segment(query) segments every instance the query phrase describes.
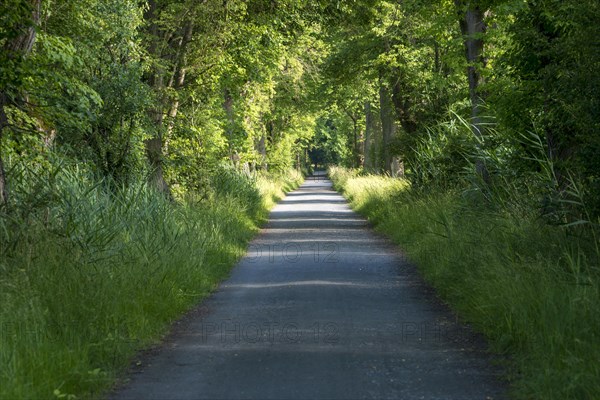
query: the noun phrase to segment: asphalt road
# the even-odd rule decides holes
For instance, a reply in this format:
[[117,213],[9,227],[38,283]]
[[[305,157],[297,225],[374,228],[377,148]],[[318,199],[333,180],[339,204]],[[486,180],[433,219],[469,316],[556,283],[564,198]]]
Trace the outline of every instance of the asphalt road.
[[505,397],[506,389],[480,338],[467,327],[456,323],[453,316],[423,283],[415,269],[395,246],[371,231],[366,221],[351,210],[342,196],[333,191],[330,182],[321,176],[309,179],[274,208],[267,226],[252,243],[247,254],[217,291],[175,329],[163,346],[145,357],[142,367],[132,372],[131,381],[112,394],[112,399],[353,399],[370,398],[417,399],[497,399]]

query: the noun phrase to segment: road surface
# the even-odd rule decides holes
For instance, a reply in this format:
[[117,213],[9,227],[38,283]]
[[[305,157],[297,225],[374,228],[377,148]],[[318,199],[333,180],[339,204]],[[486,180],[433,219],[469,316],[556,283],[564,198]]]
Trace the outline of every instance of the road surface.
[[331,182],[322,177],[312,177],[272,209],[269,223],[252,243],[247,254],[232,271],[231,277],[178,327],[161,348],[146,357],[142,367],[132,373],[130,381],[111,395],[111,399],[363,399],[497,399],[505,397],[506,388],[499,378],[501,371],[493,365],[483,342],[466,327],[456,323],[453,316],[423,283],[415,269],[395,246],[372,231],[366,221],[351,210],[344,198],[331,189]]

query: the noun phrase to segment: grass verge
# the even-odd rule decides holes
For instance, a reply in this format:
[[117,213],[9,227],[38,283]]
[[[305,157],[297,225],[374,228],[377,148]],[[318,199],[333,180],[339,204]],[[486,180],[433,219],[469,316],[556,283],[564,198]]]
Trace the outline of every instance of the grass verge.
[[265,176],[251,179],[228,172],[212,181],[213,194],[207,199],[196,201],[192,198],[175,204],[148,190],[142,185],[113,193],[78,171],[65,170],[51,177],[41,177],[42,186],[32,185],[30,192],[21,194],[47,200],[28,211],[0,219],[0,399],[95,398],[109,388],[137,351],[158,342],[167,331],[171,322],[210,293],[245,251],[246,246],[268,214],[268,209],[287,191],[299,185],[303,177],[295,173],[277,177]]
[[506,210],[477,207],[465,199],[460,192],[444,191],[425,194],[413,192],[405,181],[378,176],[359,176],[356,172],[332,167],[330,174],[336,188],[344,193],[356,210],[367,217],[377,229],[402,246],[436,290],[459,314],[487,336],[494,351],[510,356],[509,374],[515,399],[599,399],[600,395],[600,278],[597,249],[588,235],[576,235],[560,227],[549,226],[538,219],[518,216]]

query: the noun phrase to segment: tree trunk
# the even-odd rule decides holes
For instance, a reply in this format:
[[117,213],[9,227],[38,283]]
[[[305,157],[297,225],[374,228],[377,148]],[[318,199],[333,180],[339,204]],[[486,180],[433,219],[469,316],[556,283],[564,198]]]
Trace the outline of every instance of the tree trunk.
[[358,144],[358,126],[356,118],[352,118],[353,124],[353,150],[352,148],[353,157],[352,162],[353,168],[357,168],[360,164],[360,156]]
[[24,24],[15,27],[19,34],[14,38],[6,42],[4,46],[4,51],[8,53],[9,58],[23,57],[28,55],[31,51],[36,38],[36,26],[39,24],[41,8],[41,0],[30,0],[28,1],[31,12],[31,20]]
[[[2,50],[7,55],[9,60],[16,60],[26,57],[32,50],[36,37],[36,27],[39,23],[41,8],[41,0],[29,0],[28,4],[31,11],[31,21],[26,24],[21,24],[14,27],[15,31],[20,32],[17,36],[5,43]],[[0,91],[0,205],[8,205],[9,199],[9,192],[8,179],[2,157],[2,152],[4,132],[5,128],[9,125],[6,109],[9,103],[8,95],[5,88],[1,88]]]
[[160,137],[154,137],[156,138],[149,139],[145,141],[145,146],[147,158],[151,169],[149,177],[149,182],[151,186],[167,196],[170,197],[170,190],[169,186],[164,178],[163,166],[162,159],[163,155],[162,148],[162,141]]
[[[473,133],[478,139],[481,145],[484,138],[484,125],[481,117],[481,113],[484,103],[484,97],[480,90],[480,86],[483,81],[481,71],[485,65],[485,59],[483,54],[484,46],[484,41],[483,36],[486,31],[486,25],[484,20],[485,12],[479,5],[473,5],[462,0],[454,0],[459,11],[460,19],[459,19],[461,31],[464,37],[464,42],[466,59],[468,63],[467,72],[471,105],[471,114],[472,120],[471,125]],[[485,162],[481,158],[476,161],[476,172],[486,184],[489,184],[489,175]]]
[[[158,95],[158,101],[148,111],[149,116],[154,126],[154,137],[144,141],[146,155],[150,171],[148,178],[148,182],[151,187],[164,194],[170,197],[170,189],[164,178],[163,165],[163,156],[162,145],[164,125],[163,95],[162,92],[164,88],[164,72],[161,67],[155,67],[151,71],[148,77],[148,83]],[[158,44],[163,34],[159,29],[156,20],[158,18],[156,1],[150,0],[144,17],[148,24],[148,32],[150,37],[148,50],[151,55],[157,58],[161,58],[164,56],[158,52],[160,47]]]
[[415,134],[417,130],[417,123],[411,112],[411,103],[410,96],[406,95],[407,91],[403,89],[401,82],[398,79],[392,87],[392,99],[394,106],[396,117],[405,134],[411,135]]
[[[194,30],[194,21],[192,19],[187,22],[184,35],[180,41],[175,68],[169,86],[177,90],[181,89],[185,82],[187,62],[187,51],[189,43],[191,42]],[[167,129],[167,137],[169,137],[173,130],[180,103],[178,98],[175,96],[170,105],[168,128]]]
[[352,139],[352,167],[357,168],[361,166],[362,162],[362,147],[360,144],[362,135],[359,131],[358,121],[358,117],[351,112],[352,111],[345,110],[346,114],[351,120],[353,124]]
[[224,90],[223,104],[223,108],[226,114],[227,121],[225,134],[228,142],[229,156],[232,164],[235,164],[234,155],[233,141],[234,127],[234,121],[233,98],[229,89]]
[[[157,1],[152,0],[148,1],[148,8],[144,16],[148,24],[148,32],[152,38],[149,42],[149,54],[168,63],[173,67],[168,70],[157,66],[149,76],[148,82],[160,96],[157,105],[148,111],[155,126],[155,133],[154,137],[145,141],[146,154],[151,171],[149,178],[149,183],[160,192],[170,197],[170,187],[164,178],[163,163],[165,151],[168,145],[169,139],[174,127],[180,104],[177,91],[183,87],[186,75],[188,46],[192,39],[194,30],[194,12],[182,22],[180,26],[168,31],[161,30],[157,24],[157,20],[159,19]],[[166,82],[166,87],[173,89],[174,94],[168,96],[164,92]],[[169,44],[168,51],[158,50],[165,46],[159,45],[160,41],[164,44]],[[177,33],[182,34],[177,40]]]
[[384,168],[386,172],[393,174],[393,161],[394,156],[391,147],[392,141],[396,134],[397,127],[396,126],[394,109],[390,91],[381,77],[380,79],[379,99],[380,101],[380,116],[382,129]]
[[365,119],[365,135],[363,148],[364,158],[364,167],[367,171],[371,171],[374,168],[372,156],[373,147],[372,138],[374,131],[374,124],[372,112],[371,108],[371,104],[368,100],[364,103]]
[[260,166],[261,170],[266,171],[267,169],[267,159],[266,138],[266,133],[263,131],[257,143],[257,151],[260,155]]
[[357,166],[363,168],[364,168],[364,131],[361,129],[359,129],[357,135],[357,145],[356,149],[357,155]]
[[[404,90],[400,79],[397,79],[392,88],[393,91],[392,96],[395,112],[395,116],[400,124],[404,135],[412,136],[416,134],[417,128],[417,123],[411,112],[411,101],[410,96],[405,95],[408,91]],[[393,163],[392,176],[404,177],[405,171],[404,161],[398,157],[394,157]],[[403,156],[406,157],[406,153],[410,149],[402,148]]]

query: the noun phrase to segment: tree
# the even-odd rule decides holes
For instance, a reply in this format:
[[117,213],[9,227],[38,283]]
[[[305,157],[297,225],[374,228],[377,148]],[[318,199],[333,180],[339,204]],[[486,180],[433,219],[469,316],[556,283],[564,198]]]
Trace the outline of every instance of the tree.
[[[474,136],[478,138],[480,143],[483,143],[485,127],[482,118],[482,108],[485,102],[484,95],[480,90],[483,80],[481,70],[485,68],[484,47],[484,37],[487,27],[484,19],[486,11],[480,1],[470,2],[462,0],[454,0],[459,14],[459,22],[464,41],[466,60],[468,64],[467,69],[467,76],[469,87],[469,93],[471,104],[471,124]],[[489,173],[483,159],[476,159],[476,173],[486,184],[490,183]]]
[[4,68],[0,78],[0,201],[7,207],[9,200],[9,192],[8,181],[2,157],[2,145],[4,133],[9,124],[6,108],[15,102],[20,93],[24,61],[32,50],[36,36],[36,27],[39,23],[41,7],[41,0],[14,0],[6,5],[6,13],[2,21],[6,25],[2,27],[3,37],[0,37],[3,52],[0,56],[0,62]]
[[178,90],[182,88],[186,75],[189,46],[193,37],[198,4],[194,2],[185,2],[181,3],[168,1],[150,0],[144,17],[147,25],[148,33],[147,37],[148,51],[152,58],[151,69],[147,77],[148,84],[154,89],[156,100],[149,110],[150,119],[153,123],[153,132],[152,137],[145,140],[145,148],[151,172],[149,178],[151,185],[164,194],[170,196],[169,186],[164,177],[163,164],[163,149],[165,137],[173,131],[173,120],[177,115],[179,107]]

